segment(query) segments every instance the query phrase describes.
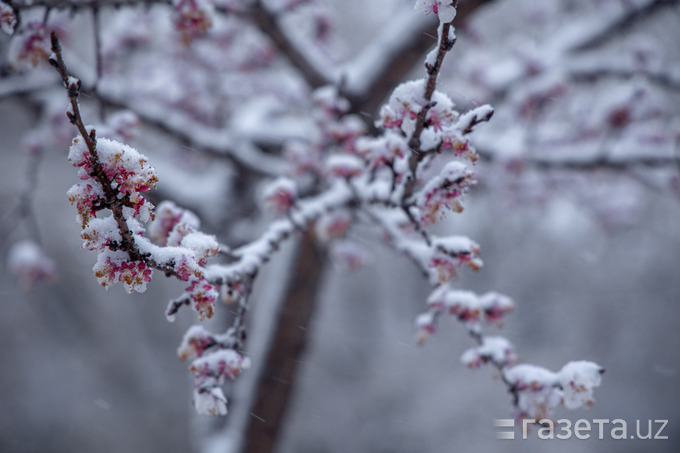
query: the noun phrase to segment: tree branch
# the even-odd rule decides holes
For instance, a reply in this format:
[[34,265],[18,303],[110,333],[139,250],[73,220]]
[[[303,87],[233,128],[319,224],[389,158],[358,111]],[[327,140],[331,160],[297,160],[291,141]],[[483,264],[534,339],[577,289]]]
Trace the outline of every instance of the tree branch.
[[680,0],[652,0],[643,5],[631,8],[618,19],[607,26],[586,40],[575,46],[571,50],[576,52],[591,50],[600,46],[617,37],[619,34],[624,32],[640,21],[654,14],[662,8],[669,6],[677,5]]

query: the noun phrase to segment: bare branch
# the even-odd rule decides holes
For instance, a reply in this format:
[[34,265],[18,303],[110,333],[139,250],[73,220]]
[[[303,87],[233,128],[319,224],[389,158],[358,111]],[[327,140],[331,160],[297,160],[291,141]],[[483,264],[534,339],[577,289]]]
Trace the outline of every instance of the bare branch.
[[659,10],[665,7],[677,5],[680,0],[650,0],[645,4],[640,6],[632,7],[617,20],[613,22],[588,39],[579,44],[571,49],[573,51],[584,51],[591,50],[600,46],[615,38],[632,27],[640,21],[645,19],[656,13]]
[[290,62],[300,73],[311,88],[315,89],[331,83],[312,63],[285,34],[281,28],[276,16],[259,0],[255,0],[252,9],[252,18],[254,23],[263,33],[269,37],[280,53],[286,57]]
[[171,4],[171,0],[11,0],[10,4],[18,11],[40,7],[44,7],[54,9],[68,9],[72,10],[89,9],[108,7],[121,7],[150,6],[156,4]]

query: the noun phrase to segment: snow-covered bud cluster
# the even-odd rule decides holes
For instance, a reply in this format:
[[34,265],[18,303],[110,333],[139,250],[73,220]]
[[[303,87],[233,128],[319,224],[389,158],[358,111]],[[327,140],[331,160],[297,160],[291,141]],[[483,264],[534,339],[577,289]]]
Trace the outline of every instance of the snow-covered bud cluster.
[[348,114],[350,106],[349,101],[340,95],[336,87],[332,86],[326,86],[316,90],[313,94],[313,99],[315,104],[314,115],[320,135],[315,145],[320,149],[333,149],[339,152],[356,153],[355,143],[358,138],[367,132],[364,122],[356,115]]
[[[502,317],[514,309],[514,303],[509,297],[493,292],[486,293],[480,296],[470,291],[452,289],[449,285],[445,284],[435,289],[427,299],[428,311],[418,316],[416,320],[416,331],[418,343],[422,344],[428,336],[436,331],[436,323],[439,316],[445,314],[453,315],[470,328],[478,331],[482,324],[489,324],[502,325]],[[510,352],[501,354],[507,359],[515,358],[513,348],[508,344],[506,349]],[[488,348],[474,352],[481,357],[488,355]],[[499,346],[499,341],[486,346],[495,348]],[[494,353],[493,357],[498,357],[498,353]],[[471,360],[472,355],[466,357]]]
[[517,418],[526,418],[538,421],[542,419],[549,419],[556,407],[562,404],[569,409],[575,409],[585,405],[589,406],[594,403],[593,394],[594,388],[599,386],[604,369],[595,363],[587,361],[568,362],[560,371],[556,373],[535,365],[521,364],[505,370],[504,375],[505,379],[512,384],[518,399],[517,407],[518,411]]
[[461,362],[471,368],[479,368],[483,363],[492,362],[501,367],[516,363],[519,359],[516,354],[512,345],[506,338],[498,336],[492,337],[486,336],[482,338],[481,345],[471,348],[464,352],[461,358]]
[[174,24],[177,30],[181,33],[184,44],[188,46],[194,38],[205,35],[210,28],[212,24],[211,18],[213,10],[213,5],[207,0],[173,0],[174,10]]
[[480,122],[489,120],[494,110],[486,104],[462,115],[455,110],[455,105],[447,95],[438,91],[434,91],[429,102],[424,97],[426,84],[424,79],[402,83],[396,88],[391,95],[388,103],[381,108],[379,120],[376,125],[410,139],[416,130],[419,114],[426,109],[422,132],[419,137],[420,151],[450,152],[453,156],[465,158],[473,162],[477,161],[477,156],[473,148],[464,135],[472,131],[473,127]]
[[377,126],[387,129],[401,129],[404,135],[411,136],[415,130],[415,126],[417,115],[427,103],[424,97],[425,87],[425,79],[420,80],[404,82],[395,89],[390,96],[388,104],[382,106],[380,112],[380,119],[377,123]]
[[499,325],[502,321],[502,317],[514,309],[514,302],[508,297],[494,292],[490,292],[480,296],[470,291],[452,289],[449,285],[442,285],[431,293],[427,300],[427,304],[431,312],[438,314],[442,314],[447,313],[455,316],[460,320],[466,323],[477,323],[482,322],[488,324],[494,324]]
[[189,233],[196,231],[200,228],[200,221],[191,211],[178,207],[174,202],[166,200],[160,203],[157,208],[154,222],[149,225],[149,233],[152,240],[159,245],[179,245],[184,237]]
[[464,164],[457,161],[453,161],[448,163],[437,177],[432,178],[422,189],[417,195],[416,202],[418,209],[421,222],[425,225],[433,224],[444,215],[442,208],[446,208],[454,212],[462,212],[463,208],[460,199],[463,194],[467,192],[469,186],[474,183],[473,172]]
[[262,199],[264,207],[270,211],[279,214],[285,214],[289,212],[294,205],[297,195],[297,189],[294,181],[285,177],[281,177],[265,185],[262,194]]
[[19,278],[27,289],[33,288],[37,282],[48,280],[54,280],[56,275],[54,262],[45,254],[40,246],[33,241],[29,240],[24,240],[13,244],[8,253],[8,268],[15,276]]
[[10,35],[14,32],[17,22],[13,9],[6,3],[0,0],[0,29],[4,32]]
[[347,113],[350,108],[350,104],[348,100],[342,97],[334,86],[325,86],[314,91],[312,98],[316,105],[320,108],[320,112],[317,110],[317,115],[321,114],[321,113],[329,116],[338,117]]
[[172,269],[179,278],[190,283],[186,290],[187,301],[198,314],[201,320],[212,317],[215,302],[219,295],[217,288],[206,280],[202,269],[208,258],[215,256],[219,253],[219,245],[214,236],[208,235],[199,231],[200,222],[197,216],[190,211],[178,207],[175,203],[168,201],[159,203],[156,218],[149,228],[149,232],[152,240],[164,247],[155,247],[150,244],[146,247],[157,262]]
[[308,143],[297,140],[287,142],[284,147],[284,154],[286,161],[292,165],[294,176],[300,176],[308,173],[317,174],[321,174],[321,152],[315,147]]
[[153,270],[149,268],[145,262],[130,260],[128,253],[123,251],[115,251],[108,249],[104,249],[98,255],[97,261],[93,268],[95,275],[102,286],[108,287],[117,282],[123,283],[126,289],[130,293],[136,291],[140,293],[146,291],[146,284],[151,281]]
[[[402,159],[408,155],[408,144],[406,139],[403,135],[388,129],[385,133],[378,137],[361,137],[356,142],[357,153],[363,157],[369,164],[372,169],[379,168],[386,165],[393,167],[398,174],[402,174],[406,169],[406,162]],[[396,162],[403,162],[402,168],[395,166]]]
[[366,265],[370,260],[371,255],[365,250],[367,249],[354,241],[346,240],[339,240],[334,242],[331,248],[331,257],[334,263],[345,269],[355,269]]
[[357,156],[350,154],[335,154],[326,159],[326,164],[328,173],[331,177],[342,178],[346,178],[346,179],[355,177],[361,174],[365,169],[365,162]]
[[447,23],[452,22],[456,15],[456,9],[452,0],[416,0],[414,7],[416,11],[428,14],[432,13],[437,14],[441,23]]
[[450,236],[448,237],[436,237],[432,239],[432,248],[428,250],[427,257],[428,260],[426,264],[430,274],[430,279],[433,284],[445,283],[457,277],[457,270],[462,264],[476,271],[480,269],[482,265],[482,260],[477,256],[480,252],[479,246],[475,242],[464,236]]
[[107,127],[103,128],[98,128],[98,132],[100,136],[122,141],[128,141],[134,138],[136,130],[141,123],[138,117],[134,112],[128,110],[124,110],[111,114],[107,119]]
[[201,325],[195,325],[188,329],[184,336],[181,344],[177,351],[180,360],[184,361],[193,357],[202,357],[205,351],[217,344],[216,338]]
[[[19,32],[15,34],[11,42],[8,52],[8,60],[13,67],[18,70],[25,70],[36,66],[47,58],[50,53],[50,46],[48,34],[44,24],[40,21],[32,21],[21,26]],[[4,25],[3,28],[8,28]]]
[[233,349],[221,349],[194,360],[189,369],[194,375],[194,406],[199,414],[208,415],[225,415],[227,411],[227,401],[220,387],[227,378],[232,380],[236,378],[241,371],[250,367],[250,359],[242,356]]
[[[149,163],[147,158],[128,145],[112,140],[100,138],[97,142],[98,161],[116,196],[124,206],[124,212],[127,218],[138,218],[143,222],[149,221],[153,215],[153,207],[141,194],[146,192],[155,187],[158,180],[155,170]],[[74,185],[67,194],[70,202],[76,205],[78,209],[80,223],[85,227],[94,216],[96,211],[107,207],[115,201],[105,198],[111,194],[104,194],[105,190],[101,183],[93,173],[95,161],[83,139],[75,137],[70,148],[68,160],[75,167],[79,168],[78,177],[85,182]]]

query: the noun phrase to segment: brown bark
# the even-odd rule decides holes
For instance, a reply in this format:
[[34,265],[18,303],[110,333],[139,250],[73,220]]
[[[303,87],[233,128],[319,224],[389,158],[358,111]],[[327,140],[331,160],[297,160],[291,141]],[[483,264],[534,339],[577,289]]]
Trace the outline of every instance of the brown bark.
[[[405,42],[405,46],[396,53],[390,63],[383,67],[367,91],[368,97],[352,99],[352,113],[368,113],[372,115],[380,106],[395,87],[402,82],[408,73],[418,64],[422,64],[425,71],[423,57],[426,53],[437,45],[437,20],[424,23],[423,27],[411,41]],[[466,22],[474,12],[483,6],[491,3],[496,0],[465,0],[459,2],[456,16],[453,22],[454,27],[464,27]]]
[[[309,323],[315,310],[317,294],[323,277],[325,260],[322,252],[316,246],[313,239],[305,234],[299,244],[298,253],[291,271],[293,276],[283,302],[276,329],[266,361],[265,369],[258,382],[255,399],[241,449],[241,453],[268,453],[273,451],[285,418],[287,407],[293,392],[301,357],[305,350],[308,341]],[[395,55],[391,63],[383,69],[368,91],[370,97],[363,99],[352,99],[353,111],[374,113],[389,93],[423,57],[426,52],[436,44],[436,30],[431,23],[403,49]],[[479,7],[494,0],[467,0],[460,3],[454,24],[460,26]],[[313,89],[321,85],[322,77],[306,64],[301,64],[296,53],[291,59],[289,46],[285,45],[287,54],[295,66],[301,69]],[[272,30],[271,17],[260,15],[261,26]],[[288,42],[275,40],[279,46]]]
[[294,391],[294,386],[300,363],[300,359],[305,350],[308,339],[308,327],[316,306],[317,295],[324,272],[324,252],[317,247],[313,239],[308,235],[304,235],[300,241],[289,286],[279,314],[279,320],[267,356],[266,364],[257,386],[257,393],[244,438],[243,453],[267,453],[273,451],[285,417],[285,413],[291,396]]

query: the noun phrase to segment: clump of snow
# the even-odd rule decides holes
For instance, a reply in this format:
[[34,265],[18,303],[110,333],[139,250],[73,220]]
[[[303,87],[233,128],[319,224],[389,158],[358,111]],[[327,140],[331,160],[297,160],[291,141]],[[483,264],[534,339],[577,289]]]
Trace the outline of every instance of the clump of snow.
[[46,255],[38,244],[31,240],[23,240],[13,244],[9,251],[7,261],[9,270],[16,276],[21,279],[27,288],[32,288],[37,282],[47,280],[55,280],[56,274],[54,262]]

